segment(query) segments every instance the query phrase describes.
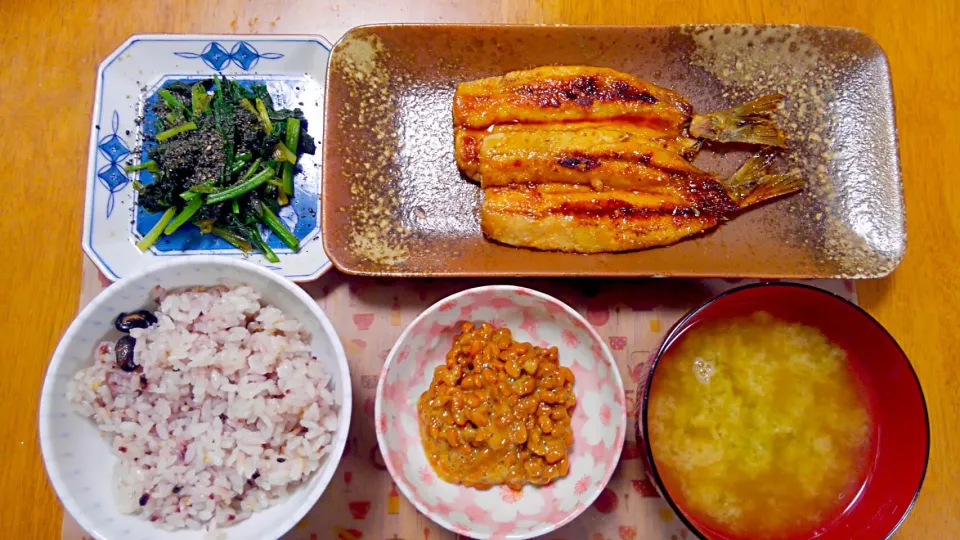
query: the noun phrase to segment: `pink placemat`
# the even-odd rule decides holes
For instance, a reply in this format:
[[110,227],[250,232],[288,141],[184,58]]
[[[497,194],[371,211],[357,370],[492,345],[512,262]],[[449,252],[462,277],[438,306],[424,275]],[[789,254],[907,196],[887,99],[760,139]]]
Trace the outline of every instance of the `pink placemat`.
[[[310,513],[285,537],[292,540],[447,540],[457,538],[422,515],[398,492],[379,455],[373,421],[374,399],[378,376],[387,354],[404,328],[425,308],[449,294],[478,285],[507,282],[536,289],[559,298],[584,315],[608,343],[618,363],[627,393],[627,410],[632,412],[636,386],[648,361],[671,325],[690,309],[723,290],[751,282],[747,280],[496,280],[386,280],[344,276],[334,270],[304,287],[326,312],[341,338],[350,364],[354,391],[354,413],[347,448],[331,486]],[[646,479],[634,436],[634,421],[630,418],[625,446],[618,469],[597,501],[574,522],[545,537],[551,540],[592,540],[677,539],[693,538]],[[80,300],[83,306],[109,284],[86,259]],[[810,283],[855,301],[853,282],[821,280]],[[64,515],[62,531],[63,540],[89,539],[69,514]]]

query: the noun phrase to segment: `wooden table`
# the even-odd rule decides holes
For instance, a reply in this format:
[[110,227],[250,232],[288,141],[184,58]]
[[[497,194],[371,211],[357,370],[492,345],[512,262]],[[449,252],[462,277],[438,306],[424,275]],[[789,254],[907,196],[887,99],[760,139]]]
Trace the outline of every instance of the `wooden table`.
[[96,68],[101,59],[134,32],[319,33],[334,41],[348,28],[364,23],[401,21],[559,23],[573,24],[794,23],[859,27],[875,37],[889,54],[894,82],[910,238],[907,258],[891,278],[859,283],[860,302],[894,334],[913,361],[927,395],[933,443],[928,474],[920,499],[898,536],[905,538],[952,538],[960,532],[960,414],[960,365],[953,357],[960,348],[959,316],[949,307],[960,303],[960,190],[950,164],[958,158],[960,91],[960,37],[953,25],[960,15],[957,2],[878,0],[874,2],[806,0],[718,1],[505,0],[501,2],[436,0],[380,1],[376,0],[224,1],[57,2],[6,0],[0,6],[0,21],[5,30],[0,37],[0,153],[10,167],[0,166],[5,193],[0,199],[0,245],[6,261],[0,293],[4,372],[0,382],[0,457],[0,534],[7,538],[59,538],[62,510],[44,475],[36,433],[37,399],[45,366],[57,341],[77,310],[81,268],[80,229],[86,156]]

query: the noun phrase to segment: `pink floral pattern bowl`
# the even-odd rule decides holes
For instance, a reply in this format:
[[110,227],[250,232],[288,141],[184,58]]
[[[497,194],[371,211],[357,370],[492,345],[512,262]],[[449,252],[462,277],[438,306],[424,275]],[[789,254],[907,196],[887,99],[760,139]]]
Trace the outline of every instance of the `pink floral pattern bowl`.
[[[377,387],[375,408],[377,440],[387,468],[401,491],[420,511],[448,530],[474,538],[525,539],[549,533],[574,519],[593,502],[607,484],[619,460],[627,425],[623,384],[611,352],[592,326],[572,308],[548,295],[521,287],[497,285],[466,290],[448,297],[427,309],[404,331],[386,359]],[[573,388],[578,401],[572,418],[574,437],[568,475],[545,487],[526,485],[520,493],[503,486],[484,491],[441,481],[428,462],[422,446],[417,411],[417,399],[428,389],[435,367],[442,364],[462,321],[485,321],[511,330],[515,339],[541,346],[558,346],[560,363],[570,368],[577,378]]]

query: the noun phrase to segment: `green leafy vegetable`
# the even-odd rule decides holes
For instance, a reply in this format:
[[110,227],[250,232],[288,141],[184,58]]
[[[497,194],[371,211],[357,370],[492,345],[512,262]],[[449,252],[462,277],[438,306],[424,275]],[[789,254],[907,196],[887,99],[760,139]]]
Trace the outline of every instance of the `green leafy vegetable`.
[[259,113],[250,101],[249,99],[244,98],[239,101],[240,105],[245,109],[254,115],[260,118]]
[[251,177],[257,170],[261,164],[261,160],[259,157],[250,167],[245,174],[241,177],[241,181],[244,181]]
[[[292,117],[286,120],[286,147],[289,151],[296,152],[299,143],[300,125],[300,120]],[[296,156],[293,162],[284,164],[282,177],[283,181],[283,193],[288,196],[294,195],[294,185],[293,181]]]
[[154,160],[149,160],[136,165],[129,165],[124,168],[126,173],[130,173],[145,169],[152,173],[159,172],[159,168],[157,164]]
[[286,227],[283,223],[266,205],[261,207],[261,219],[266,226],[286,245],[292,250],[296,251],[299,250],[299,240]]
[[246,162],[242,160],[235,159],[230,169],[231,175],[236,174],[242,171],[246,168]]
[[207,198],[207,203],[211,204],[228,200],[242,195],[258,187],[274,176],[275,172],[271,169],[264,169],[264,170],[245,181],[239,184],[210,195]]
[[262,99],[258,97],[255,101],[256,105],[256,110],[262,121],[266,132],[268,135],[272,133],[273,127],[271,121],[267,112],[266,107]]
[[198,126],[192,121],[190,121],[162,132],[156,135],[156,139],[159,143],[182,133],[198,129]]
[[255,248],[262,253],[267,260],[274,263],[279,262],[279,259],[274,251],[264,241],[255,227],[248,226],[242,223],[238,219],[233,219],[232,228],[240,233]]
[[195,119],[201,117],[206,111],[214,96],[208,94],[205,86],[201,83],[196,83],[191,88],[191,94],[192,116]]
[[287,148],[288,147],[279,141],[274,147],[272,155],[276,160],[286,162],[291,165],[296,163],[297,159],[296,155]]
[[197,196],[191,199],[179,214],[166,227],[163,232],[166,235],[173,234],[177,229],[188,221],[200,208],[203,204],[203,199],[197,193]]
[[185,105],[170,92],[172,91],[165,89],[161,89],[158,93],[173,114],[187,116],[188,112]]
[[254,250],[250,243],[240,236],[226,229],[218,227],[211,227],[210,232],[223,239],[235,247],[246,253]]
[[158,222],[154,226],[135,246],[142,252],[144,252],[154,245],[157,240],[161,237],[166,226],[173,218],[176,213],[176,208],[172,207],[167,209]]
[[153,175],[151,184],[135,183],[138,204],[146,211],[163,213],[162,226],[154,227],[141,243],[146,250],[163,235],[196,226],[205,234],[213,234],[243,251],[260,251],[270,262],[280,260],[258,232],[262,222],[289,248],[298,249],[300,243],[277,216],[282,206],[290,205],[299,156],[316,151],[316,144],[307,131],[307,123],[300,109],[277,109],[265,85],[257,83],[246,86],[217,74],[210,79],[188,83],[172,82],[162,88],[153,107],[156,145],[148,148],[147,157],[142,163],[126,167],[127,172],[149,170]]
[[209,194],[218,192],[220,189],[211,182],[205,182],[207,183],[198,184],[190,187],[188,191],[193,193],[202,194]]

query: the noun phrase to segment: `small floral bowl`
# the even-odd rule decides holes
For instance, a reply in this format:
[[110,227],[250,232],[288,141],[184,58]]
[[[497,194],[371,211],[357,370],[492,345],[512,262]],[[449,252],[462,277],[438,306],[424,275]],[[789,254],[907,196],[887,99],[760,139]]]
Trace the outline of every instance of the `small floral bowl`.
[[[545,294],[521,287],[496,285],[470,289],[448,297],[427,309],[404,331],[386,359],[377,388],[375,412],[378,443],[386,465],[399,488],[419,511],[449,530],[473,538],[524,539],[546,534],[571,521],[591,504],[606,485],[618,463],[625,436],[626,422],[624,386],[611,352],[592,326],[571,307]],[[441,481],[428,462],[422,446],[416,404],[421,394],[428,389],[435,367],[443,363],[461,321],[484,321],[510,329],[515,339],[541,346],[558,346],[560,363],[570,368],[577,378],[573,389],[578,401],[571,421],[574,432],[569,474],[545,487],[527,485],[518,493],[505,486],[481,490]]]

